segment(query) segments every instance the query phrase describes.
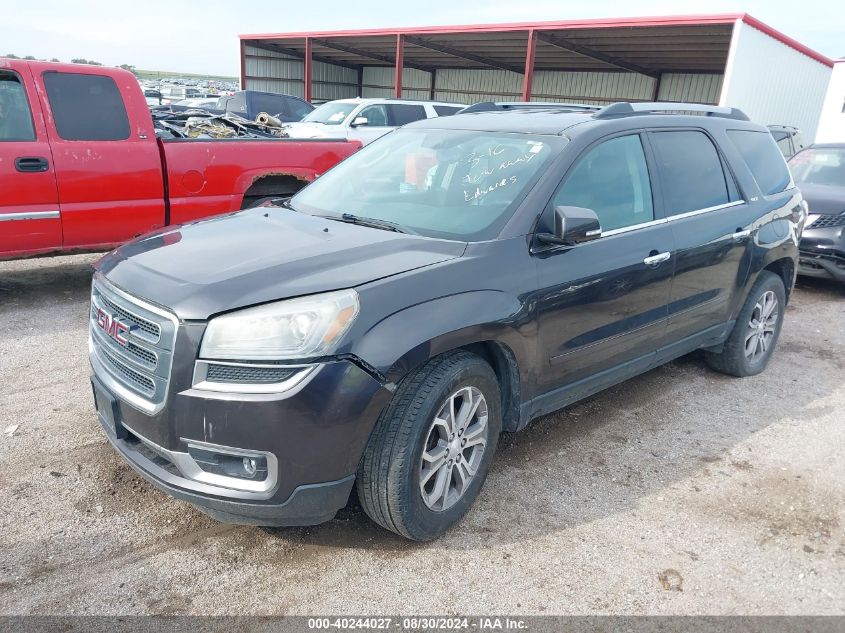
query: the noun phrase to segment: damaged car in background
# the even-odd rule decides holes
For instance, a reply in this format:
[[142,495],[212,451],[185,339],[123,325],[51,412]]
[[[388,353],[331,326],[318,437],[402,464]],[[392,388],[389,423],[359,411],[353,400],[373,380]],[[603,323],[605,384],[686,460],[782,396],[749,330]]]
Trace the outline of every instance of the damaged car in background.
[[809,206],[809,214],[800,244],[799,275],[830,279],[845,283],[845,143],[813,145],[795,155],[789,162],[793,177]]

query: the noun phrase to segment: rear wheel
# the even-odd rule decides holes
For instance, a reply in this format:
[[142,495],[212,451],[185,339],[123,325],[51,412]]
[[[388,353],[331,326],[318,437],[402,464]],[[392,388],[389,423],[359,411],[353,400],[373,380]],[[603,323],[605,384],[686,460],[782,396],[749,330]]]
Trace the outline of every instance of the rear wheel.
[[755,375],[764,370],[772,354],[779,337],[782,325],[785,306],[785,289],[782,279],[777,275],[768,271],[763,271],[754,285],[738,317],[733,330],[720,353],[706,352],[706,358],[709,365],[720,372],[741,377]]
[[357,487],[361,505],[370,518],[384,527],[410,539],[422,541],[436,538],[461,519],[477,496],[486,477],[496,446],[501,428],[500,392],[496,377],[490,366],[477,355],[457,350],[433,359],[405,379],[376,425],[359,467]]

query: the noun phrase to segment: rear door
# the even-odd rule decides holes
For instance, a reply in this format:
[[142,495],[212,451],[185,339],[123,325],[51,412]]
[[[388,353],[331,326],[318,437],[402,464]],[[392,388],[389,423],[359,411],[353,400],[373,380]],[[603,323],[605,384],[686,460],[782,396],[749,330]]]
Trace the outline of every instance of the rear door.
[[541,391],[549,392],[567,385],[574,398],[580,397],[578,382],[588,391],[605,376],[611,385],[621,374],[632,375],[649,368],[655,351],[664,341],[673,266],[673,240],[671,230],[655,211],[659,206],[655,200],[647,147],[640,133],[626,133],[595,143],[584,152],[570,170],[541,220],[547,224],[555,206],[574,206],[592,209],[601,221],[602,235],[597,239],[571,247],[561,247],[535,252],[540,290],[538,311],[541,371],[538,380]]
[[52,150],[62,214],[64,248],[85,248],[115,245],[164,225],[164,202],[162,162],[148,109],[135,79],[129,73],[117,73],[114,78],[96,67],[79,67],[70,72],[58,64],[34,64],[32,68],[39,88]]
[[62,232],[54,165],[40,106],[28,67],[24,64],[0,62],[0,258],[26,253],[44,252],[62,247]]
[[666,214],[676,245],[675,270],[669,314],[668,335],[670,343],[704,333],[710,328],[721,328],[729,318],[734,296],[743,285],[748,274],[750,261],[748,256],[754,213],[740,195],[735,179],[710,136],[698,128],[650,132],[649,136],[655,152]]

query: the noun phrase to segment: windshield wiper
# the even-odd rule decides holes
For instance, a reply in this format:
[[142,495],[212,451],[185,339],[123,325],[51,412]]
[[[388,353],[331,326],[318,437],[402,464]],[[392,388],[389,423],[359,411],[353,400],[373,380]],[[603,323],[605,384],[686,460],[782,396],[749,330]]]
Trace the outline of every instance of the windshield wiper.
[[273,206],[277,206],[285,208],[296,211],[296,209],[291,205],[290,201],[292,196],[287,196],[289,197],[277,198],[271,199],[270,202]]
[[374,228],[408,234],[415,234],[412,230],[396,223],[385,220],[360,216],[348,213],[344,213],[339,216],[321,216],[334,220]]

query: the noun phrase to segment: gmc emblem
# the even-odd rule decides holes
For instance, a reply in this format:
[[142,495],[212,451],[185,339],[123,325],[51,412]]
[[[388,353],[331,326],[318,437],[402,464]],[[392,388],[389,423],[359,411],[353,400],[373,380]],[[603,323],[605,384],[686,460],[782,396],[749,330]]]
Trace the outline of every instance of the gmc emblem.
[[103,330],[106,334],[122,346],[126,347],[128,344],[128,340],[127,336],[130,331],[130,327],[118,320],[112,315],[101,308],[97,309],[97,326]]

